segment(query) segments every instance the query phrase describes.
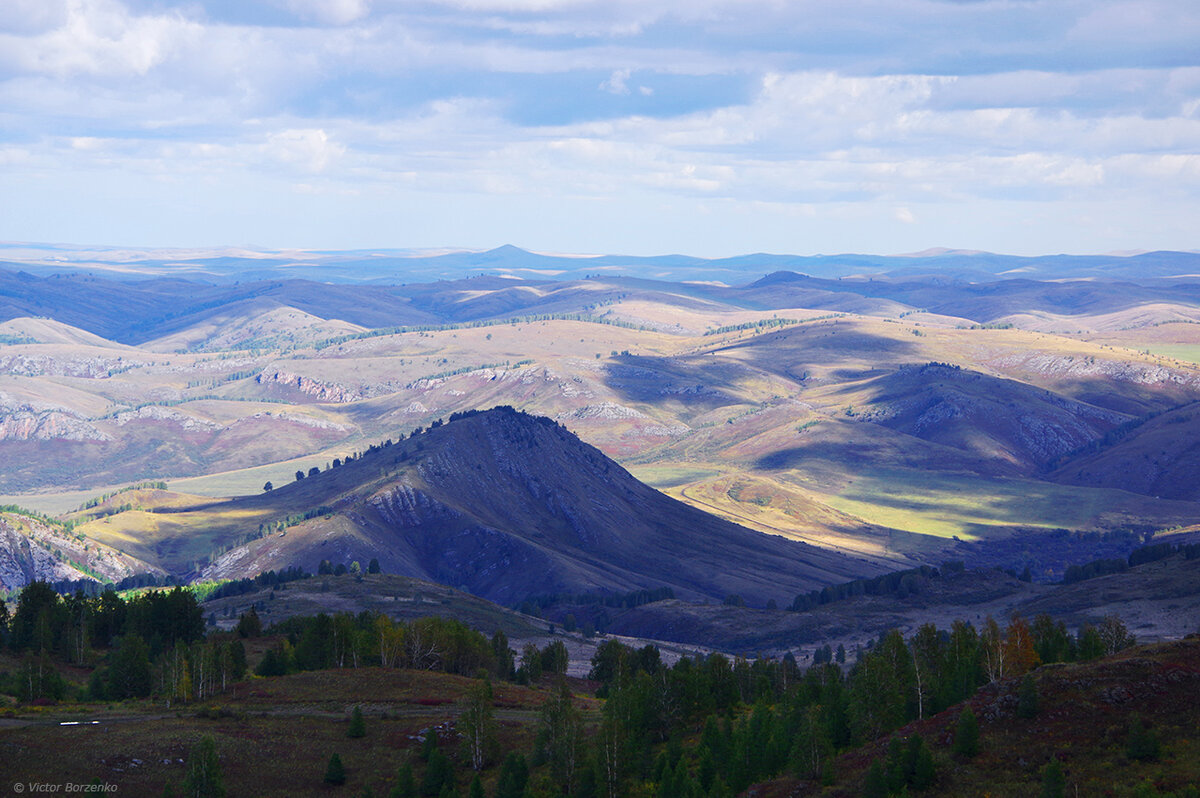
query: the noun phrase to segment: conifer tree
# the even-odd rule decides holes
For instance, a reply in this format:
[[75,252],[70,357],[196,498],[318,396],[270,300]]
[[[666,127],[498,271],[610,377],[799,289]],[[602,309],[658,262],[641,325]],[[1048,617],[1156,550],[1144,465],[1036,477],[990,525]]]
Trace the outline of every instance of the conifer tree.
[[411,765],[406,763],[402,766],[398,772],[396,782],[389,793],[387,798],[417,798],[417,789]]
[[979,731],[977,719],[968,703],[958,717],[953,748],[954,753],[966,759],[971,759],[977,754],[979,745]]
[[1065,790],[1065,778],[1061,765],[1057,759],[1053,759],[1042,769],[1042,790],[1040,794],[1041,798],[1063,798]]
[[495,794],[496,798],[521,798],[524,794],[528,780],[529,772],[525,757],[515,752],[510,752],[503,762]]
[[883,764],[877,759],[872,761],[865,780],[863,791],[863,798],[887,798],[889,792],[887,779]]
[[922,738],[918,735],[914,735],[910,740],[911,774],[909,784],[919,790],[924,790],[932,786],[936,778],[936,770],[932,753]]
[[453,763],[439,750],[434,750],[429,758],[420,791],[425,798],[433,798],[441,795],[448,785],[452,790],[454,786]]
[[1159,742],[1156,734],[1145,727],[1139,715],[1133,714],[1130,721],[1126,750],[1129,759],[1148,761],[1156,760],[1159,755]]
[[1031,674],[1027,673],[1022,679],[1018,691],[1018,700],[1016,712],[1019,718],[1030,719],[1036,717],[1038,710],[1038,695],[1036,683]]
[[346,779],[345,770],[340,757],[336,752],[330,757],[324,777],[324,782],[333,785],[341,785],[345,783]]
[[356,705],[353,710],[347,732],[347,737],[352,738],[362,738],[366,735],[364,717],[360,706]]

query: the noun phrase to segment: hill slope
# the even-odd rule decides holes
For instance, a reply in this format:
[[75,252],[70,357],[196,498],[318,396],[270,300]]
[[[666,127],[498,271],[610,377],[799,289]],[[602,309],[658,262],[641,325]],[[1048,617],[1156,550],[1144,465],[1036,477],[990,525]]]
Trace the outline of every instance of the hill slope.
[[158,573],[157,569],[109,546],[70,533],[66,528],[39,518],[13,512],[0,512],[0,591],[15,591],[36,580],[56,582],[95,579],[117,581],[137,573]]
[[800,590],[879,570],[876,565],[743,528],[675,501],[637,481],[614,462],[553,421],[502,408],[465,415],[396,444],[375,449],[348,463],[258,497],[246,498],[191,512],[190,528],[201,526],[200,517],[269,519],[326,507],[330,514],[249,543],[222,556],[205,571],[205,577],[245,576],[295,563],[314,570],[322,559],[340,562],[378,558],[386,571],[453,585],[498,602],[513,603],[533,594],[600,590],[619,592],[670,585],[681,597],[719,600],[735,592],[753,604],[788,600]]

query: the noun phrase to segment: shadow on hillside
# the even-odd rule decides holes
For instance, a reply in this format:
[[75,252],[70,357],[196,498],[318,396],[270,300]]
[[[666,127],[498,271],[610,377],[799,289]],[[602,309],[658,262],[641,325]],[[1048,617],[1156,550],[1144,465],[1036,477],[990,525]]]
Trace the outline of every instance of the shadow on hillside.
[[739,359],[754,367],[774,373],[791,374],[804,365],[836,365],[848,359],[869,360],[876,357],[883,362],[893,363],[904,358],[922,359],[922,350],[915,342],[856,330],[836,322],[790,328],[776,332],[769,332],[714,351],[719,352],[740,352]]
[[671,400],[677,401],[697,410],[712,409],[745,402],[738,396],[739,390],[735,381],[738,376],[746,376],[747,371],[741,364],[715,360],[711,365],[700,359],[680,360],[671,358],[636,355],[621,355],[612,358],[603,373],[603,383],[626,400],[653,404]]
[[778,450],[767,454],[753,461],[752,469],[768,471],[788,470],[819,463],[835,464],[839,466],[866,465],[873,463],[873,450],[868,447],[859,447],[843,442],[814,442],[801,446]]

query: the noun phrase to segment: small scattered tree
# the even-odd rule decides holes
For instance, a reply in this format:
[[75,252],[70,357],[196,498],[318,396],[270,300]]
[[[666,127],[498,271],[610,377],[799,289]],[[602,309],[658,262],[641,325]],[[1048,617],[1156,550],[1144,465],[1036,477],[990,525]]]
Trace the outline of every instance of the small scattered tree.
[[191,750],[183,785],[183,795],[187,798],[222,798],[226,795],[214,739],[211,735],[205,735]]
[[1157,735],[1154,731],[1146,728],[1139,715],[1135,714],[1131,716],[1128,734],[1126,750],[1129,759],[1148,761],[1156,760],[1160,752],[1160,747]]
[[493,757],[496,746],[497,727],[493,715],[492,701],[493,697],[491,683],[483,679],[468,690],[462,710],[455,728],[462,737],[462,748],[472,768],[477,772],[483,769]]
[[502,765],[495,793],[496,798],[522,798],[525,794],[529,776],[529,768],[524,756],[516,752],[509,752]]
[[438,736],[436,730],[429,729],[422,741],[422,747],[419,756],[422,761],[428,763],[433,755],[438,750]]
[[1032,675],[1027,673],[1022,679],[1018,691],[1018,700],[1016,712],[1019,718],[1032,719],[1038,714],[1038,693],[1036,683]]
[[272,482],[268,481],[264,484],[262,491],[269,492],[273,490],[273,486]]
[[1104,653],[1110,655],[1136,644],[1136,638],[1129,633],[1127,628],[1119,616],[1112,614],[1105,617],[1097,628]]
[[1042,789],[1040,794],[1041,798],[1064,798],[1065,786],[1065,777],[1061,765],[1057,759],[1052,759],[1042,770]]
[[347,737],[352,738],[362,738],[366,734],[364,717],[360,706],[356,705],[353,709],[347,733]]
[[336,752],[330,757],[324,777],[324,782],[333,785],[341,785],[345,783],[346,779],[344,766],[340,757]]
[[236,630],[237,634],[242,638],[251,638],[260,636],[262,632],[262,623],[253,605],[247,612],[240,615]]
[[400,769],[398,773],[396,782],[389,793],[387,798],[417,798],[417,789],[411,765],[406,763]]
[[960,714],[957,723],[953,747],[954,753],[966,759],[971,759],[978,753],[979,741],[979,731],[977,719],[968,703]]
[[434,798],[441,795],[444,789],[448,786],[453,790],[454,780],[453,763],[439,750],[434,750],[429,758],[419,794],[427,798]]
[[887,780],[884,768],[881,762],[877,759],[872,761],[865,780],[863,792],[863,798],[887,798],[889,792]]

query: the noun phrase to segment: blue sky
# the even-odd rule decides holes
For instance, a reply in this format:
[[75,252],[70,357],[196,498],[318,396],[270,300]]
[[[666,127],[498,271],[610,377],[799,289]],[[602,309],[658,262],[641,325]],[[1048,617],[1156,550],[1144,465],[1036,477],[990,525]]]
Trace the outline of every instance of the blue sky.
[[719,256],[759,251],[902,253],[943,246],[1026,254],[1200,248],[1200,9],[1195,0],[605,0],[3,0],[0,4],[0,240],[185,247],[231,245],[308,248],[492,247],[506,242],[541,251]]

